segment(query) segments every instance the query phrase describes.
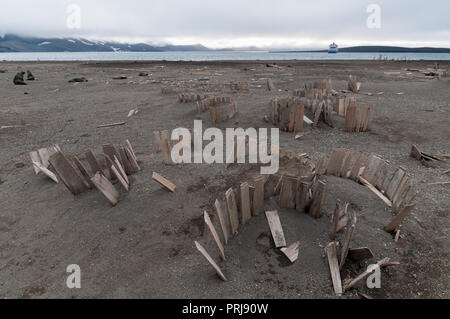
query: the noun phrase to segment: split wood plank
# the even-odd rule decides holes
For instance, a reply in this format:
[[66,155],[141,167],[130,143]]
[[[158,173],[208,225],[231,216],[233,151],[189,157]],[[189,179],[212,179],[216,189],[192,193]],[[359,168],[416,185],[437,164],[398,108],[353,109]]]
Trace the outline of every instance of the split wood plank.
[[222,243],[214,226],[212,223],[210,218],[207,212],[205,210],[204,215],[204,220],[216,245],[217,249],[218,248],[220,256],[221,256],[222,260],[226,260],[224,252],[224,248]]
[[397,190],[403,179],[406,175],[406,171],[404,169],[400,168],[394,173],[394,174],[386,190],[386,194],[388,198],[392,200],[394,195]]
[[79,157],[75,156],[73,157],[73,161],[80,172],[82,176],[88,185],[90,190],[93,186],[94,186],[91,180],[91,179],[93,176],[93,175],[84,165],[78,158]]
[[279,204],[281,208],[289,208],[293,209],[295,208],[296,200],[296,193],[297,183],[298,179],[293,177],[288,176],[284,176],[283,181],[282,179],[281,186]]
[[348,205],[343,203],[338,199],[336,203],[336,206],[334,212],[332,216],[332,225],[329,234],[330,239],[335,240],[339,221],[345,216],[345,210],[347,209]]
[[309,213],[313,218],[318,219],[321,217],[321,213],[322,205],[324,197],[325,187],[326,183],[322,180],[318,180],[318,183],[314,192],[313,198],[311,204]]
[[131,150],[127,147],[125,147],[124,150],[125,150],[125,154],[129,161],[131,165],[132,171],[132,173],[136,173],[140,171],[141,169],[136,159],[133,155]]
[[339,267],[341,271],[343,267],[347,258],[349,247],[350,249],[350,244],[353,237],[353,234],[355,230],[357,220],[356,215],[353,211],[351,222],[351,223],[347,229],[346,233],[345,238],[341,252]]
[[267,79],[267,89],[272,92],[276,92],[276,88],[271,79]]
[[39,154],[41,160],[40,161],[44,167],[48,168],[50,164],[49,161],[49,157],[55,153],[57,151],[53,148],[42,148],[38,150],[38,154]]
[[218,276],[224,281],[226,281],[227,280],[219,266],[217,264],[203,247],[201,244],[196,241],[195,242],[196,247],[198,250],[208,262],[215,270]]
[[225,194],[227,206],[227,208],[232,234],[236,234],[238,230],[239,224],[238,213],[237,208],[236,197],[234,191],[230,188]]
[[378,176],[379,173],[382,167],[385,162],[382,158],[376,155],[371,155],[365,167],[366,167],[364,171],[361,176],[367,181],[371,184],[374,185]]
[[39,172],[43,171],[42,172],[56,183],[60,183],[59,182],[56,175],[48,169],[45,167],[39,162],[33,161],[33,165],[35,170],[39,170],[37,171]]
[[300,242],[298,241],[286,248],[282,248],[280,249],[287,258],[293,263],[298,259]]
[[381,199],[382,199],[384,203],[390,207],[392,207],[392,202],[370,183],[361,176],[359,178],[363,185],[364,185],[368,188]]
[[97,126],[97,128],[104,128],[118,126],[124,125],[127,123],[123,122],[118,122],[116,123],[106,124]]
[[128,139],[124,142],[126,142],[126,145],[129,150],[131,153],[135,161],[137,162],[137,157],[135,152],[129,140]]
[[265,177],[261,176],[254,180],[254,186],[255,188],[253,198],[253,215],[256,216],[264,212],[264,185],[265,183],[264,178]]
[[406,206],[390,223],[384,228],[386,232],[390,232],[389,233],[395,230],[412,210],[416,205],[417,204],[413,203]]
[[160,146],[163,156],[163,160],[166,165],[172,165],[173,163],[170,150],[171,150],[169,138],[169,132],[166,130],[165,130],[161,132],[161,139]]
[[123,167],[116,156],[114,156],[114,162],[119,171],[124,179],[127,183],[128,184],[130,184],[129,180],[125,171]]
[[215,204],[216,212],[221,228],[224,240],[225,245],[228,244],[228,240],[229,234],[228,225],[223,211],[222,206],[218,199],[216,199]]
[[339,177],[340,173],[347,151],[343,149],[333,149],[330,155],[330,159],[328,163],[328,166],[326,170],[326,175],[333,175]]
[[295,207],[298,212],[300,212],[304,213],[309,205],[310,203],[309,192],[311,184],[306,182],[298,181],[297,186],[295,197]]
[[267,211],[265,212],[272,235],[275,245],[278,248],[282,247],[286,247],[286,243],[283,230],[281,224],[280,219],[278,213],[278,211],[274,210],[276,211]]
[[350,178],[353,180],[357,181],[359,177],[359,173],[361,168],[364,164],[364,153],[362,152],[358,152],[356,156],[356,159],[354,164],[351,170],[350,174]]
[[294,131],[297,132],[301,132],[303,131],[304,113],[304,106],[302,105],[298,105],[296,108],[295,122]]
[[308,124],[309,125],[313,125],[311,124],[315,123],[306,116],[303,117],[304,122]]
[[[43,167],[38,151],[33,151],[29,153],[32,163],[36,162],[41,164]],[[36,175],[40,172],[41,172],[40,168],[33,165],[34,170]]]
[[350,248],[348,251],[348,258],[355,262],[360,262],[373,258],[374,256],[373,252],[367,247],[361,247],[357,248]]
[[337,242],[331,242],[326,246],[325,250],[327,255],[330,272],[333,284],[334,290],[337,296],[342,296],[343,291],[342,284],[337,256],[336,243]]
[[246,224],[251,218],[251,213],[250,192],[249,185],[246,181],[245,183],[241,184],[240,188],[241,198],[241,210],[242,224]]
[[[346,291],[352,288],[359,282],[365,279],[371,275],[375,272],[375,268],[371,271],[365,271],[361,274],[352,280],[347,284],[344,287],[344,291]],[[392,263],[390,262],[390,258],[385,258],[379,261],[378,261],[376,265],[380,268],[381,268],[393,265],[397,265],[399,263]]]
[[353,152],[352,150],[347,150],[344,158],[340,172],[340,177],[347,178],[347,174],[349,173],[350,169]]
[[103,172],[97,172],[91,179],[91,180],[96,187],[108,200],[112,206],[116,206],[118,202],[120,197],[119,193],[113,185],[102,173]]
[[169,190],[170,191],[175,193],[176,185],[159,174],[155,172],[153,172],[152,179],[156,181]]
[[161,151],[161,135],[159,131],[155,131],[152,133],[153,139],[154,149],[155,153],[157,153]]
[[129,185],[123,177],[122,175],[116,167],[117,166],[113,165],[112,164],[111,169],[113,173],[116,177],[127,192],[129,191]]
[[102,170],[95,156],[91,150],[87,150],[85,153],[85,156],[88,163],[91,169],[92,174],[94,174],[100,171],[101,172]]
[[69,161],[64,155],[63,153],[58,151],[54,154],[50,156],[49,161],[55,170],[59,177],[63,182],[63,183],[75,196],[87,190],[88,189],[85,183],[81,177],[80,177],[75,169]]

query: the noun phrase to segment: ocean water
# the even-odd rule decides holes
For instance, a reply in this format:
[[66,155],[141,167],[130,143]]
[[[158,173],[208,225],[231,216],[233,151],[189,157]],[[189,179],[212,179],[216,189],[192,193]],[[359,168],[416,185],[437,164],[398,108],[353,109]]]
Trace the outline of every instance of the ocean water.
[[32,53],[0,53],[0,61],[111,61],[118,60],[141,61],[145,60],[162,61],[203,61],[226,60],[371,60],[381,58],[385,59],[404,60],[428,60],[432,61],[441,60],[450,60],[450,53],[343,53],[334,54],[322,53],[276,53],[265,51],[206,51],[202,52],[192,51],[187,52],[54,52]]

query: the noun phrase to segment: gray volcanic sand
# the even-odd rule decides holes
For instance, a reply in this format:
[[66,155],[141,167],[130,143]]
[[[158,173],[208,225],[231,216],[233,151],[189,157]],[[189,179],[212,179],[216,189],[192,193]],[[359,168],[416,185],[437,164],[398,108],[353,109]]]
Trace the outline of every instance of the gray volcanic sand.
[[[449,226],[450,198],[448,185],[426,185],[431,182],[450,180],[442,173],[449,166],[445,162],[437,168],[427,168],[409,156],[411,144],[418,144],[423,150],[433,154],[450,154],[450,83],[448,77],[440,80],[420,78],[405,74],[404,68],[423,68],[433,66],[431,62],[329,61],[279,61],[280,68],[266,68],[266,62],[241,62],[175,63],[164,62],[34,63],[0,63],[0,68],[9,71],[0,75],[0,126],[30,124],[25,128],[0,129],[0,298],[335,298],[323,247],[330,242],[327,234],[337,198],[348,202],[359,218],[352,247],[370,246],[375,255],[374,259],[361,264],[348,263],[342,272],[343,279],[353,277],[366,269],[367,265],[387,256],[402,264],[382,271],[382,289],[370,290],[361,282],[356,289],[377,298],[449,298]],[[402,166],[408,170],[418,192],[417,205],[402,226],[400,243],[395,244],[392,235],[382,230],[394,215],[380,199],[369,190],[353,181],[328,177],[322,219],[315,221],[307,215],[284,209],[278,209],[288,245],[300,240],[299,258],[293,265],[274,248],[266,218],[261,214],[242,227],[225,249],[227,260],[222,263],[203,221],[203,211],[208,211],[219,231],[213,208],[215,198],[223,199],[224,192],[258,171],[255,165],[235,164],[227,169],[224,164],[202,165],[164,166],[161,153],[153,153],[152,131],[182,127],[192,128],[196,116],[193,103],[179,104],[175,94],[163,95],[159,86],[190,79],[194,83],[205,76],[193,76],[192,72],[200,70],[215,72],[209,79],[210,83],[249,82],[250,91],[231,94],[238,106],[238,116],[217,127],[272,127],[262,119],[271,112],[270,100],[275,96],[284,96],[308,82],[331,78],[335,89],[345,89],[347,76],[353,73],[362,83],[361,91],[384,94],[371,96],[355,94],[358,103],[376,107],[370,133],[344,133],[342,119],[336,119],[334,129],[321,123],[316,130],[307,129],[301,140],[294,140],[295,134],[280,132],[280,145],[297,153],[307,152],[313,161],[339,147],[376,153],[384,157],[395,167]],[[96,189],[75,197],[61,184],[57,185],[42,175],[34,175],[28,152],[58,143],[66,154],[82,154],[89,148],[100,154],[102,144],[123,144],[127,138],[131,140],[143,170],[132,176],[130,193],[121,190],[121,201],[114,209]],[[194,241],[198,239],[219,263],[229,280],[223,283],[195,248]],[[82,289],[71,290],[66,287],[66,266],[77,263],[82,269]],[[30,69],[38,80],[26,86],[14,86],[11,81],[17,71]],[[176,193],[168,192],[151,179],[154,170],[177,184]],[[275,94],[266,91],[266,80],[269,76],[280,91]],[[126,121],[126,125],[108,128],[96,128],[101,124]],[[89,83],[68,83],[69,79],[82,76],[88,77]],[[266,209],[278,208],[274,200],[266,200]],[[139,113],[127,119],[128,111],[137,107]],[[357,298],[356,290],[344,294],[345,298]],[[150,72],[150,77],[137,77],[140,71]],[[203,116],[205,129],[210,124],[206,112]],[[112,80],[117,75],[126,75],[128,80]],[[441,62],[441,68],[450,69],[450,62]],[[400,70],[403,76],[385,73]],[[342,240],[345,233],[340,233],[337,240]]]

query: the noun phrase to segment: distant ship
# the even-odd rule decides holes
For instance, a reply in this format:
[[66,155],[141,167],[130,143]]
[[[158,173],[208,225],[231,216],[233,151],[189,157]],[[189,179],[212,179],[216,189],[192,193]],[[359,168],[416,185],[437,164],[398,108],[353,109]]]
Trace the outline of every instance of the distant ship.
[[330,44],[328,52],[329,53],[331,54],[338,53],[338,46],[337,44],[333,42],[334,43]]

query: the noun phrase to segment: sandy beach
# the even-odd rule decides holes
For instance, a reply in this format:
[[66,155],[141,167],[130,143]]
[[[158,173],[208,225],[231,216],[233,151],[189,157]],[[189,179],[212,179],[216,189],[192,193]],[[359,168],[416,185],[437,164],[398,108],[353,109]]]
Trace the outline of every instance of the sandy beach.
[[[267,61],[175,62],[0,62],[0,87],[0,126],[14,126],[0,129],[0,298],[335,298],[324,248],[330,241],[327,234],[337,198],[348,203],[359,217],[352,245],[356,247],[370,247],[375,258],[362,264],[353,264],[343,270],[341,279],[353,278],[366,269],[367,265],[386,257],[401,264],[382,271],[382,288],[371,290],[362,284],[344,294],[343,298],[359,298],[358,291],[376,298],[449,298],[450,189],[448,184],[429,184],[449,181],[449,162],[442,161],[434,167],[427,167],[409,155],[413,143],[429,154],[445,155],[450,153],[450,77],[428,77],[410,70],[432,68],[433,62],[365,61],[278,61],[276,67]],[[355,98],[358,104],[374,106],[374,112],[369,133],[344,133],[344,119],[336,117],[336,126],[330,127],[321,121],[316,129],[306,128],[301,138],[296,141],[294,133],[280,132],[280,146],[297,154],[307,153],[312,161],[329,154],[333,148],[346,148],[380,155],[396,167],[403,167],[409,174],[417,192],[416,207],[403,223],[399,242],[382,229],[394,216],[384,203],[366,187],[345,179],[326,176],[327,184],[321,219],[315,220],[294,210],[279,209],[284,232],[290,243],[300,240],[299,259],[291,264],[273,245],[266,217],[262,214],[251,219],[226,246],[227,260],[219,263],[229,281],[222,282],[195,248],[194,241],[198,241],[220,262],[203,220],[204,210],[210,213],[214,225],[219,229],[214,207],[215,198],[222,198],[225,191],[259,170],[256,165],[192,164],[166,166],[160,153],[154,153],[152,133],[179,127],[192,128],[197,117],[194,103],[178,103],[177,94],[163,94],[160,88],[180,82],[222,84],[247,81],[249,90],[223,93],[237,103],[238,112],[234,118],[216,127],[269,128],[274,126],[264,121],[265,114],[271,119],[271,99],[283,97],[311,82],[331,79],[334,91],[346,90],[350,73],[361,82],[361,93],[344,93]],[[88,148],[99,153],[103,144],[123,144],[127,138],[133,146],[142,170],[130,177],[130,192],[121,191],[120,201],[115,208],[95,189],[75,197],[61,184],[56,184],[41,174],[35,176],[29,152],[57,143],[66,154],[82,156]],[[82,289],[67,289],[66,266],[77,263],[82,269]],[[25,86],[13,86],[14,74],[30,69],[36,78]],[[177,189],[173,194],[151,179],[154,171],[175,182]],[[269,92],[265,84],[269,77],[278,91]],[[87,83],[69,83],[70,78],[87,77]],[[124,125],[102,128],[98,126],[125,121]],[[203,113],[204,127],[210,127],[208,114]],[[450,62],[441,61],[440,68],[450,70]],[[127,117],[131,109],[138,109],[137,114]],[[143,71],[149,76],[138,76]],[[112,79],[124,75],[122,80]]]

